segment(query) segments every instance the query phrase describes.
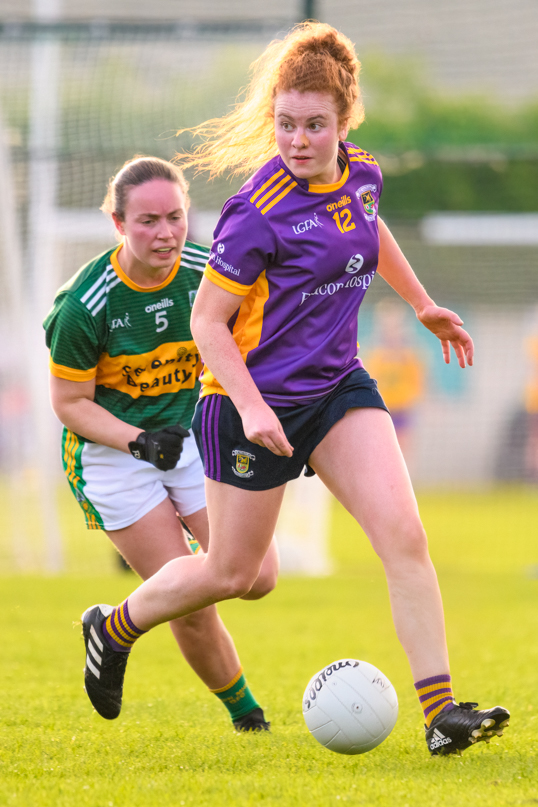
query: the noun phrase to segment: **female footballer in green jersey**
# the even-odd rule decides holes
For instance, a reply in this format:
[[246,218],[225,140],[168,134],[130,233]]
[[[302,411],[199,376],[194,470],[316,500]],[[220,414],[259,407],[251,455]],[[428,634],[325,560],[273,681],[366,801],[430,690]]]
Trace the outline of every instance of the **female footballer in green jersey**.
[[[190,331],[190,313],[208,256],[208,249],[187,242],[188,186],[179,168],[157,158],[141,157],[128,161],[111,181],[102,209],[111,215],[122,243],[88,263],[60,289],[44,324],[51,355],[51,400],[54,411],[64,425],[63,444],[64,467],[73,492],[84,511],[89,529],[104,529],[124,559],[145,580],[171,560],[192,553],[178,514],[203,550],[208,550],[209,531],[204,494],[204,473],[194,439],[188,432],[199,392],[200,357]],[[213,606],[169,623],[183,655],[200,678],[225,703],[238,730],[268,729],[262,710],[248,689],[234,644]],[[118,716],[122,702],[112,696],[102,697],[96,683],[120,677],[134,639],[139,636],[126,609],[112,621],[106,606],[93,606],[91,628],[83,621],[86,646],[85,688],[95,709],[108,720]],[[256,599],[271,591],[276,583],[279,559],[273,542],[261,573],[246,599]],[[108,658],[104,645],[118,651]]]

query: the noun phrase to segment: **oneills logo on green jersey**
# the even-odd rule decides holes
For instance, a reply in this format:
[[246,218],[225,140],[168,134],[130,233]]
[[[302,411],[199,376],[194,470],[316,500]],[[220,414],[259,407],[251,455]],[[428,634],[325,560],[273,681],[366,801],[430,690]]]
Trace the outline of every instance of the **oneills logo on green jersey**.
[[201,369],[200,357],[193,340],[181,342],[167,343],[145,354],[111,356],[105,352],[100,356],[95,384],[121,391],[136,399],[142,395],[155,397],[163,393],[176,393],[185,389],[193,389]]

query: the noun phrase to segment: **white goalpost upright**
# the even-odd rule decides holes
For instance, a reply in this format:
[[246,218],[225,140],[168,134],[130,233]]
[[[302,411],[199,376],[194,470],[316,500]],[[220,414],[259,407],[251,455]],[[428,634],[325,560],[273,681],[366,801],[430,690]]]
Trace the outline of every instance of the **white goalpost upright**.
[[332,496],[317,476],[307,478],[302,476],[287,485],[279,519],[277,524],[276,535],[279,548],[282,572],[310,576],[322,576],[330,574],[333,570],[330,555],[329,542]]
[[12,167],[9,132],[0,110],[0,201],[0,261],[6,269],[3,287],[4,307],[3,316],[8,335],[11,339],[8,365],[5,369],[6,376],[3,405],[5,431],[3,448],[6,453],[7,465],[10,469],[8,486],[9,496],[9,519],[10,539],[15,566],[21,572],[31,567],[31,555],[25,533],[21,526],[18,514],[23,510],[24,470],[24,453],[22,446],[21,423],[6,415],[6,408],[14,417],[25,384],[24,377],[26,358],[29,354],[24,343],[14,335],[23,336],[23,326],[26,316],[24,305],[24,263],[20,221],[18,216],[14,177]]
[[[28,269],[29,302],[25,330],[28,336],[27,362],[31,362],[32,371],[29,375],[32,415],[35,432],[35,467],[37,472],[38,502],[44,538],[44,567],[51,572],[59,572],[63,567],[63,555],[56,500],[56,494],[59,465],[58,427],[48,404],[48,357],[41,323],[50,306],[59,282],[58,262],[56,252],[55,215],[58,179],[57,155],[59,123],[59,91],[61,44],[54,36],[33,41],[31,63],[28,192]],[[54,21],[60,18],[60,0],[32,0],[36,21]]]

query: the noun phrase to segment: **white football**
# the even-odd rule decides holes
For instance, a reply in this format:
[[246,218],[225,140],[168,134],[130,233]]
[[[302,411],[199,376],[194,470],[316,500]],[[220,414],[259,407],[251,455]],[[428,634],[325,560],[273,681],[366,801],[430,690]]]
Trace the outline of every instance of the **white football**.
[[323,746],[334,752],[351,755],[364,753],[373,749],[386,739],[394,727],[398,713],[398,700],[394,687],[384,674],[367,662],[351,659],[342,659],[327,666],[313,676],[306,688],[303,698],[303,715],[310,733]]

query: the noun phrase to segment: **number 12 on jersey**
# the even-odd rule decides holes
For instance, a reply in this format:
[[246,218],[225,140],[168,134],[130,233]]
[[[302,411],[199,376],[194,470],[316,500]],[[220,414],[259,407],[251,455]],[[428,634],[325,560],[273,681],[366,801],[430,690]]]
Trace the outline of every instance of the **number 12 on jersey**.
[[342,233],[351,231],[355,228],[355,224],[351,218],[351,212],[348,208],[341,211],[343,212],[336,211],[333,216],[333,220],[334,219],[338,228]]

